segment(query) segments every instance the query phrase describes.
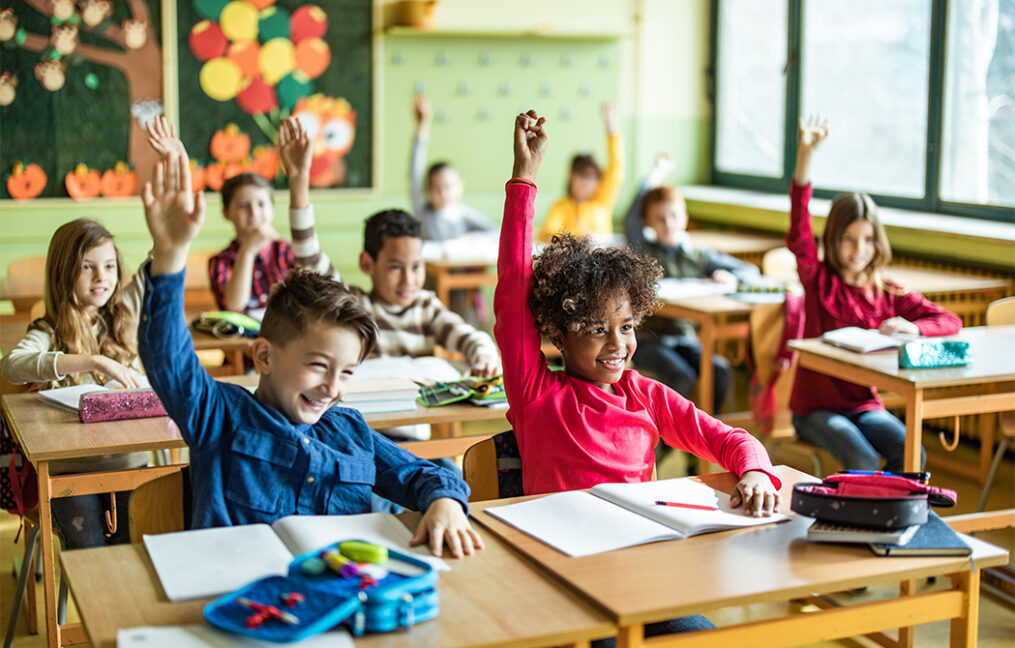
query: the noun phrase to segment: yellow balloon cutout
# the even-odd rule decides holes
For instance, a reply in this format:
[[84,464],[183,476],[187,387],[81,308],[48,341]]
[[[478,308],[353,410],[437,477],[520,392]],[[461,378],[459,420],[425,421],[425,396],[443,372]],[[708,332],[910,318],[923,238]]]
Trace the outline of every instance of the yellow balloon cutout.
[[204,92],[210,97],[218,101],[227,101],[235,97],[242,88],[242,71],[237,63],[227,58],[219,57],[209,61],[202,66],[199,77],[200,84]]
[[262,77],[268,85],[274,85],[293,70],[295,65],[295,59],[294,46],[290,40],[283,38],[275,38],[263,44],[258,55],[258,62]]
[[225,5],[220,16],[220,25],[223,32],[231,41],[252,41],[257,39],[258,31],[258,10],[254,5],[243,0],[237,0]]

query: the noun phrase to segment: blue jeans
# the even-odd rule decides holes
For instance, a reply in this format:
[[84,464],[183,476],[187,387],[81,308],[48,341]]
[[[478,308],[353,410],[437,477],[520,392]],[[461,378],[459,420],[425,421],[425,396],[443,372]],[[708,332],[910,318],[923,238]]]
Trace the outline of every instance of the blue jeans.
[[[669,386],[689,400],[697,383],[702,351],[700,343],[696,337],[675,335],[657,335],[649,331],[642,331],[637,334],[638,346],[632,359],[634,365],[651,373],[660,381]],[[732,384],[732,371],[729,361],[716,353],[713,357],[713,376],[714,412],[719,413]]]
[[130,491],[116,493],[117,517],[117,533],[109,534],[104,515],[110,508],[110,494],[91,494],[51,499],[51,509],[54,525],[60,536],[64,550],[97,547],[115,544],[126,544],[130,542],[129,532],[128,503]]
[[[646,624],[644,636],[649,637],[702,630],[715,629],[715,625],[705,617],[701,615],[691,615],[660,622]],[[590,642],[592,648],[614,648],[616,644],[615,636]]]
[[[806,416],[794,414],[792,420],[798,436],[803,440],[828,450],[844,468],[858,470],[881,470],[880,457],[885,457],[884,471],[899,472],[903,471],[906,429],[902,422],[883,408],[862,412],[834,412],[827,410],[818,410]],[[921,448],[921,468],[925,464],[926,454]]]

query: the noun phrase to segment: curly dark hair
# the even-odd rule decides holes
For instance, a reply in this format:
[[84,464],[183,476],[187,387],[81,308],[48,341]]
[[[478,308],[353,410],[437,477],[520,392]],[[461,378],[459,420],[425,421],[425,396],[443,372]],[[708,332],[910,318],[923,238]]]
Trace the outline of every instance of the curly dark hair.
[[604,301],[618,293],[627,294],[636,326],[659,305],[654,287],[664,273],[656,260],[627,249],[596,247],[589,237],[577,238],[566,231],[553,237],[550,244],[533,260],[532,286],[529,293],[528,304],[541,334],[548,336],[569,331],[574,332],[601,320]]

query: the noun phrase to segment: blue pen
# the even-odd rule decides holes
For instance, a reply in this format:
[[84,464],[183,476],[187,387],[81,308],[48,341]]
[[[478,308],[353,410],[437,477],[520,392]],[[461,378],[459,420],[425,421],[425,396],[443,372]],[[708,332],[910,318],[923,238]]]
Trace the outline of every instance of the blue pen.
[[885,471],[853,470],[843,470],[838,472],[841,474],[876,475],[895,476],[912,479],[924,484],[928,484],[931,476],[930,471],[920,472],[908,472],[896,473]]

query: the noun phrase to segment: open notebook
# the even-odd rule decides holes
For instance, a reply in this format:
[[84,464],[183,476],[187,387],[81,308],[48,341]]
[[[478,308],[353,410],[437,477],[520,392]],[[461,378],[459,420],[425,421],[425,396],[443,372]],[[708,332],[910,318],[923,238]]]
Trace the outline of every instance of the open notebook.
[[[747,516],[739,509],[733,509],[729,503],[729,496],[696,481],[684,478],[649,482],[600,484],[587,491],[568,491],[506,506],[487,508],[486,512],[570,556],[584,556],[657,541],[681,538],[715,531],[766,524],[789,519],[781,514],[758,518]],[[713,511],[657,505],[656,501],[676,502],[717,508]]]
[[846,327],[825,332],[821,337],[822,341],[835,346],[861,353],[895,349],[914,339],[914,336],[901,335],[887,336],[874,329],[865,329],[857,327]]
[[[285,575],[291,562],[296,555],[321,548],[339,540],[359,539],[415,555],[440,571],[449,570],[447,563],[431,555],[426,546],[410,548],[411,531],[392,515],[376,513],[336,516],[287,516],[270,524],[256,524],[214,528],[144,536],[144,543],[167,596],[171,601],[213,596],[232,591],[252,581],[271,575]],[[404,568],[407,572],[416,568],[405,563]]]
[[[45,403],[56,406],[69,411],[78,412],[81,396],[89,393],[102,392],[109,392],[124,389],[123,384],[113,380],[105,385],[91,384],[75,385],[39,391],[39,396]],[[138,376],[139,390],[151,390],[151,386],[146,376]]]

